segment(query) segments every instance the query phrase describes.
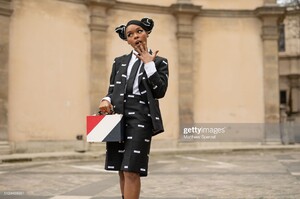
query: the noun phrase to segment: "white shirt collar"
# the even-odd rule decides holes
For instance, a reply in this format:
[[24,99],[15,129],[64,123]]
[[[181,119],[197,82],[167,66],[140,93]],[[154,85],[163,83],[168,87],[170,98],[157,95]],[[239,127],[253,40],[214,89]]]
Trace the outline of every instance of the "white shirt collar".
[[138,52],[134,50],[133,49],[132,56],[133,59],[137,59],[137,56],[134,54],[138,54]]

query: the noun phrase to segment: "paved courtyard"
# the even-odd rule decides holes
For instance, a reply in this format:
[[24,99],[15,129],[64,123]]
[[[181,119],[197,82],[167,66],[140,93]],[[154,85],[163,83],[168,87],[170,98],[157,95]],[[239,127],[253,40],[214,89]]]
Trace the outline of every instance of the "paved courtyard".
[[[257,151],[252,152],[210,153],[194,153],[174,155],[152,155],[150,161],[150,172],[148,178],[142,178],[142,184],[141,199],[206,199],[225,198],[231,199],[240,198],[263,199],[267,198],[274,199],[287,199],[300,198],[300,151],[272,152]],[[103,157],[98,159],[84,160],[41,161],[35,162],[9,163],[0,164],[0,199],[12,198],[33,199],[120,199],[118,180],[116,172],[107,172],[103,170]]]

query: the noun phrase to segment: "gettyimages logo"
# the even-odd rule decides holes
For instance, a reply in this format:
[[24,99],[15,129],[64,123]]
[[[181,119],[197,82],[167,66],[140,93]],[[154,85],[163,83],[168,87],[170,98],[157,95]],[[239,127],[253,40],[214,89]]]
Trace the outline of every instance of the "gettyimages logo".
[[298,127],[289,128],[276,124],[254,123],[194,123],[192,124],[184,124],[181,129],[181,140],[183,141],[218,142],[263,142],[265,138],[266,133],[271,133],[275,135],[281,135],[281,130],[299,132],[300,126]]
[[194,127],[189,127],[183,128],[183,139],[186,140],[216,140],[219,135],[221,134],[225,134],[226,132],[226,127],[198,127],[192,126]]

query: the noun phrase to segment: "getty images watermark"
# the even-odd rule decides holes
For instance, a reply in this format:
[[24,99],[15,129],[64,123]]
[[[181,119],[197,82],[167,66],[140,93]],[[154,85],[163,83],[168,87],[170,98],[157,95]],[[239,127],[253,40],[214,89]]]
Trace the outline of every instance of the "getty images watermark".
[[218,135],[227,133],[226,132],[226,127],[198,127],[195,126],[191,127],[184,127],[183,130],[183,139],[190,140],[216,140],[218,136]]
[[192,124],[185,124],[181,126],[181,133],[180,137],[181,141],[189,141],[212,142],[260,142],[264,141],[265,136],[269,134],[269,133],[273,134],[280,135],[282,129],[280,125],[276,125],[270,124],[272,125],[261,123],[194,123]]

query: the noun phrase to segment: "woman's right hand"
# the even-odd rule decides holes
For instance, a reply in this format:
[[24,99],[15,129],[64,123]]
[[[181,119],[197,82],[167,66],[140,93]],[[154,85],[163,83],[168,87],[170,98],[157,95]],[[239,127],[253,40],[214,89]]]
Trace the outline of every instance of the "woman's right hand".
[[100,112],[103,114],[110,114],[113,110],[112,104],[108,101],[106,100],[102,100],[99,106]]

